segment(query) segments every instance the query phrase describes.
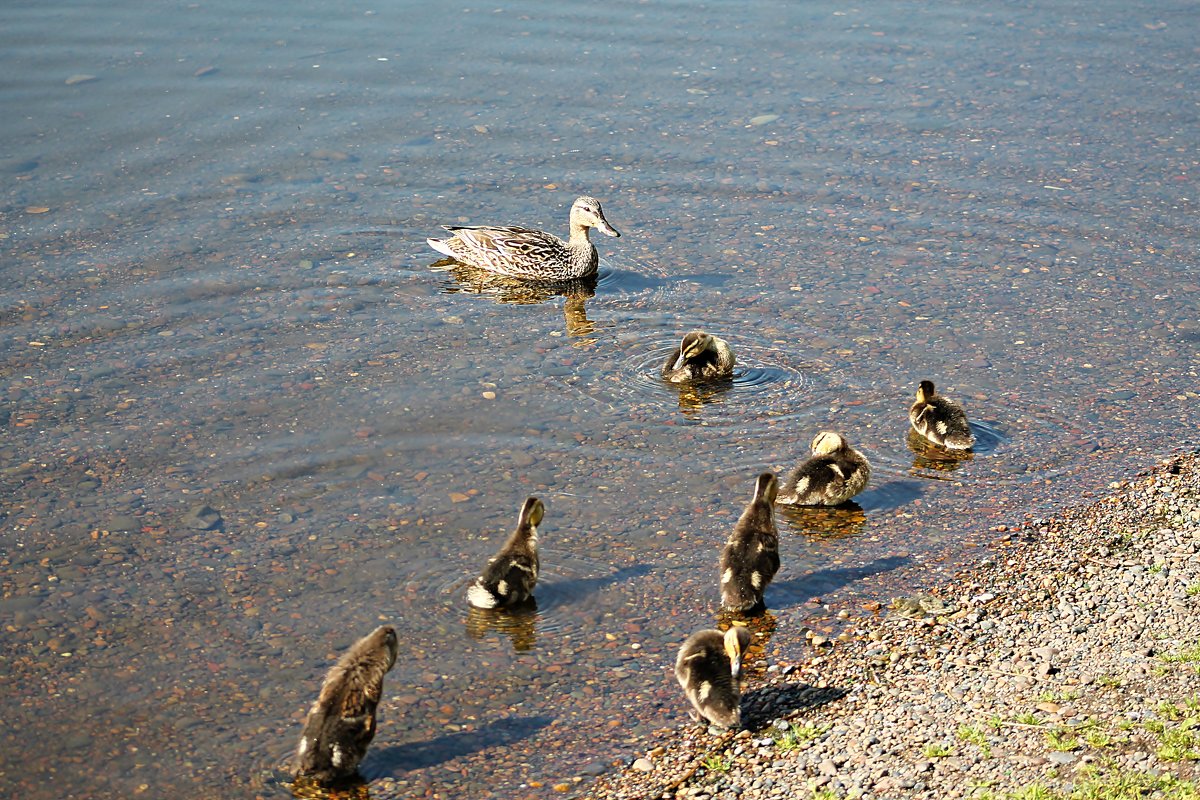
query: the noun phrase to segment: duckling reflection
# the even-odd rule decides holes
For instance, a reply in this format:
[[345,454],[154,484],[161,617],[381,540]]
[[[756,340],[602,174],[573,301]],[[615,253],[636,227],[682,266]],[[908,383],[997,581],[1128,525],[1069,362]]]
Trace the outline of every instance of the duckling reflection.
[[343,780],[335,787],[323,786],[317,781],[309,777],[299,777],[290,786],[292,796],[298,800],[371,800],[367,782],[358,776]]
[[465,621],[466,632],[473,640],[482,641],[491,633],[507,636],[511,641],[514,652],[526,652],[532,650],[536,643],[536,626],[538,619],[536,598],[530,598],[520,605],[505,609],[483,609],[470,607]]
[[703,408],[708,404],[720,401],[723,395],[730,391],[734,386],[734,382],[730,380],[722,380],[702,383],[692,383],[672,384],[678,393],[680,412],[689,419],[696,420],[700,418]]
[[973,450],[953,450],[938,446],[916,431],[910,428],[907,434],[907,445],[914,455],[913,464],[913,470],[929,470],[948,473],[959,469],[962,464],[971,461],[975,455]]
[[785,525],[794,532],[806,536],[812,536],[824,539],[838,539],[854,537],[862,534],[867,524],[866,512],[858,503],[851,501],[839,506],[780,506],[778,515],[781,526]]

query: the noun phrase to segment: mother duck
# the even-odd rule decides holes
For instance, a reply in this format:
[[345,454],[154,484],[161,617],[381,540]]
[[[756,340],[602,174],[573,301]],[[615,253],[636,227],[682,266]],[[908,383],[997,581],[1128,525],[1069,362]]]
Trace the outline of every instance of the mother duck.
[[598,254],[588,235],[592,227],[613,238],[621,234],[607,222],[599,200],[588,196],[581,196],[575,200],[570,212],[570,235],[565,242],[555,235],[534,229],[516,226],[442,226],[453,236],[443,239],[430,238],[426,241],[434,249],[469,266],[513,277],[546,281],[565,281],[591,277],[597,274]]

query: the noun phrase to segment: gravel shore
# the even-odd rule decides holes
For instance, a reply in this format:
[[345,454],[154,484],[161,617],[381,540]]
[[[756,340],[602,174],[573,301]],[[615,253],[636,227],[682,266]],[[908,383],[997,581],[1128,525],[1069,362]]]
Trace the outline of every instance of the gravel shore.
[[767,665],[764,679],[749,683],[743,696],[744,730],[733,733],[687,725],[661,732],[655,747],[632,755],[624,770],[605,776],[577,796],[608,800],[640,798],[1021,798],[1025,800],[1072,798],[1199,797],[1197,766],[1200,753],[1200,458],[1194,452],[1169,459],[1133,482],[1112,485],[1112,496],[1007,533],[984,563],[925,596],[900,599],[851,621],[849,632],[829,642],[815,636],[812,657],[804,663]]

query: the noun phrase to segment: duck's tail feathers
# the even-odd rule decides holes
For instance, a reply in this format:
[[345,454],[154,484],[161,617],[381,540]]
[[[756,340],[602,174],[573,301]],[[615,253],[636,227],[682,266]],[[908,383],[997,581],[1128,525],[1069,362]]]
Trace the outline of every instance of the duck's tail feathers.
[[469,587],[467,594],[468,601],[472,606],[483,609],[494,609],[497,605],[497,597],[478,581],[478,580]]

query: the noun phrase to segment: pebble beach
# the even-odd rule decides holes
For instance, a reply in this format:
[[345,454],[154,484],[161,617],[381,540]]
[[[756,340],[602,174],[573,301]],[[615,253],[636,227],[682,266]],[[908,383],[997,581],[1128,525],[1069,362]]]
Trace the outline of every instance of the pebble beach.
[[1112,484],[1110,496],[1001,533],[989,558],[924,596],[893,600],[891,607],[866,608],[838,638],[809,635],[813,653],[807,661],[765,664],[765,680],[746,685],[743,696],[743,730],[733,733],[686,724],[681,704],[679,727],[657,732],[643,752],[633,753],[625,766],[574,796],[608,800],[643,798],[1022,798],[1045,800],[1072,798],[1196,797],[1200,737],[1200,457],[1191,452],[1170,458],[1133,480]]

